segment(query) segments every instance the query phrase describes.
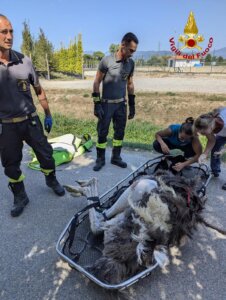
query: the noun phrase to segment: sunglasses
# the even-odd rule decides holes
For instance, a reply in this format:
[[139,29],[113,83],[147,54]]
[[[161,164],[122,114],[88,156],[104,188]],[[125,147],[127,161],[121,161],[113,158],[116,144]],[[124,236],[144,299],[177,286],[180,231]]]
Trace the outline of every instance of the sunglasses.
[[13,29],[3,29],[5,30],[0,30],[0,33],[4,35],[7,35],[8,33],[13,34]]

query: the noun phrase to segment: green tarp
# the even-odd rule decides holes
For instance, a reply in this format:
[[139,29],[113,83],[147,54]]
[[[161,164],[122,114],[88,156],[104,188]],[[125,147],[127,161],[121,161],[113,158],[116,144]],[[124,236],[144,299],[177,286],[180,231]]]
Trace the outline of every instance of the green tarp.
[[[70,162],[73,158],[78,156],[89,150],[93,145],[93,143],[89,134],[84,134],[81,138],[76,136],[72,134],[68,134],[51,139],[47,140],[51,145],[53,149],[53,157],[55,161],[55,166],[61,165],[61,164]],[[40,166],[36,156],[32,149],[30,152],[32,156],[32,161],[29,162],[28,165],[31,169],[38,170],[40,170]]]

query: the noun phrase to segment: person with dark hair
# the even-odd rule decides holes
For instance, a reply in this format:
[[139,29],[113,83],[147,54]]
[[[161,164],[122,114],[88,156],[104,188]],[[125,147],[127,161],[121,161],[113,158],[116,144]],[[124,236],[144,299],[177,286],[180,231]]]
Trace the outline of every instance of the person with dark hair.
[[199,157],[202,153],[202,147],[197,135],[193,134],[193,126],[194,120],[191,116],[185,120],[185,122],[181,124],[172,124],[167,128],[157,132],[155,135],[156,139],[153,143],[153,147],[155,151],[165,154],[169,154],[171,149],[178,149],[184,151],[184,162],[179,162],[172,168],[178,172],[187,166],[198,161]]
[[[133,33],[129,32],[122,39],[121,43],[117,52],[112,55],[106,56],[101,60],[96,75],[93,86],[93,91],[92,95],[94,104],[94,114],[98,119],[97,127],[98,139],[96,146],[97,154],[96,164],[93,169],[95,171],[99,171],[105,164],[105,151],[107,143],[107,138],[110,124],[112,120],[113,122],[114,135],[113,140],[113,147],[111,159],[111,163],[122,168],[126,168],[127,164],[122,160],[121,155],[122,144],[125,131],[127,117],[126,94],[126,88],[128,95],[129,112],[128,119],[133,119],[135,115],[135,99],[133,78],[134,66],[134,62],[131,58],[134,52],[136,51],[138,43],[138,39]],[[102,98],[100,95],[100,85],[102,82]]]
[[[204,162],[207,158],[210,152],[211,154],[210,166],[214,177],[219,177],[221,170],[221,158],[220,160],[221,155],[224,151],[223,148],[226,143],[226,107],[223,107],[216,109],[211,112],[201,115],[196,119],[194,124],[194,128],[196,132],[207,137],[207,144],[203,153],[200,157],[200,162]],[[222,187],[222,189],[226,190],[226,182]]]
[[14,196],[14,204],[11,213],[12,218],[20,215],[29,201],[28,197],[26,193],[23,181],[25,177],[20,168],[22,157],[23,140],[32,147],[38,159],[48,187],[52,188],[57,195],[62,196],[66,193],[64,189],[56,179],[55,170],[55,163],[52,155],[53,151],[44,134],[42,125],[37,114],[30,88],[31,84],[45,113],[44,125],[46,130],[49,134],[52,126],[52,119],[45,92],[41,86],[31,61],[29,58],[18,52],[12,50],[13,40],[13,28],[6,16],[0,15],[0,153],[2,165],[4,168],[5,174],[9,179],[9,186]]
[[126,34],[125,34],[122,39],[121,42],[121,43],[125,43],[129,44],[129,43],[133,42],[138,45],[139,42],[138,39],[135,34],[134,34],[130,32]]

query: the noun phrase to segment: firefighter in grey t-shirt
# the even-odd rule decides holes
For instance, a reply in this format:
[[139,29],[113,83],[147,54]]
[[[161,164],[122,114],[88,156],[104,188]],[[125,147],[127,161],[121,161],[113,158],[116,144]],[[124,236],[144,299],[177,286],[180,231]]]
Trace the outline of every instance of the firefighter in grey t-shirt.
[[37,76],[30,59],[22,54],[12,50],[13,38],[13,30],[10,21],[4,16],[0,14],[0,149],[1,161],[6,175],[9,179],[9,186],[13,193],[14,197],[14,204],[10,214],[14,217],[19,216],[29,201],[23,182],[24,176],[21,171],[20,166],[22,156],[23,140],[32,147],[40,163],[41,168],[45,176],[47,186],[51,187],[57,195],[62,196],[65,194],[64,188],[58,182],[55,175],[55,164],[52,155],[53,151],[44,134],[42,126],[36,111],[30,89],[31,84],[44,110],[46,116],[44,121],[46,131],[50,132],[52,125],[52,119],[45,93],[40,84]]
[[[92,95],[94,103],[94,114],[98,119],[97,129],[98,135],[98,140],[96,145],[97,155],[96,163],[93,169],[95,171],[99,171],[105,164],[105,151],[107,143],[107,137],[111,120],[113,121],[113,127],[114,131],[112,157],[111,158],[111,163],[125,169],[127,165],[122,159],[120,155],[125,131],[127,115],[126,102],[126,88],[127,88],[129,104],[129,114],[128,119],[132,119],[135,115],[135,100],[133,78],[134,66],[134,62],[131,58],[132,54],[136,51],[138,43],[137,37],[132,33],[127,33],[122,39],[119,49],[114,55],[105,56],[101,61],[97,72],[93,87],[93,91]],[[100,85],[102,81],[102,97],[100,97]]]

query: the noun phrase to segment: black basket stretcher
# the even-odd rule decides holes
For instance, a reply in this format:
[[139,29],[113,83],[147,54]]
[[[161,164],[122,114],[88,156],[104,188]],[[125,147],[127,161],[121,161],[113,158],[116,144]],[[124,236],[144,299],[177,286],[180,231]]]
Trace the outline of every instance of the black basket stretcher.
[[[63,260],[64,260],[73,268],[77,270],[101,287],[111,290],[124,289],[150,274],[159,265],[155,260],[152,265],[143,271],[118,284],[108,284],[101,281],[88,271],[87,271],[86,267],[92,264],[101,257],[103,248],[103,235],[93,235],[90,228],[89,215],[89,209],[93,207],[101,211],[110,207],[115,203],[120,196],[135,180],[144,175],[154,175],[157,170],[162,167],[163,162],[166,160],[167,156],[162,155],[150,160],[149,160],[121,181],[119,182],[112,188],[101,196],[97,201],[90,205],[88,205],[73,216],[61,234],[56,245],[56,250]],[[201,179],[201,186],[198,192],[200,197],[204,197],[206,193],[206,188],[212,176],[207,165],[202,164],[195,166],[190,166],[185,168],[180,172],[183,176],[191,178],[196,175],[199,175]]]

